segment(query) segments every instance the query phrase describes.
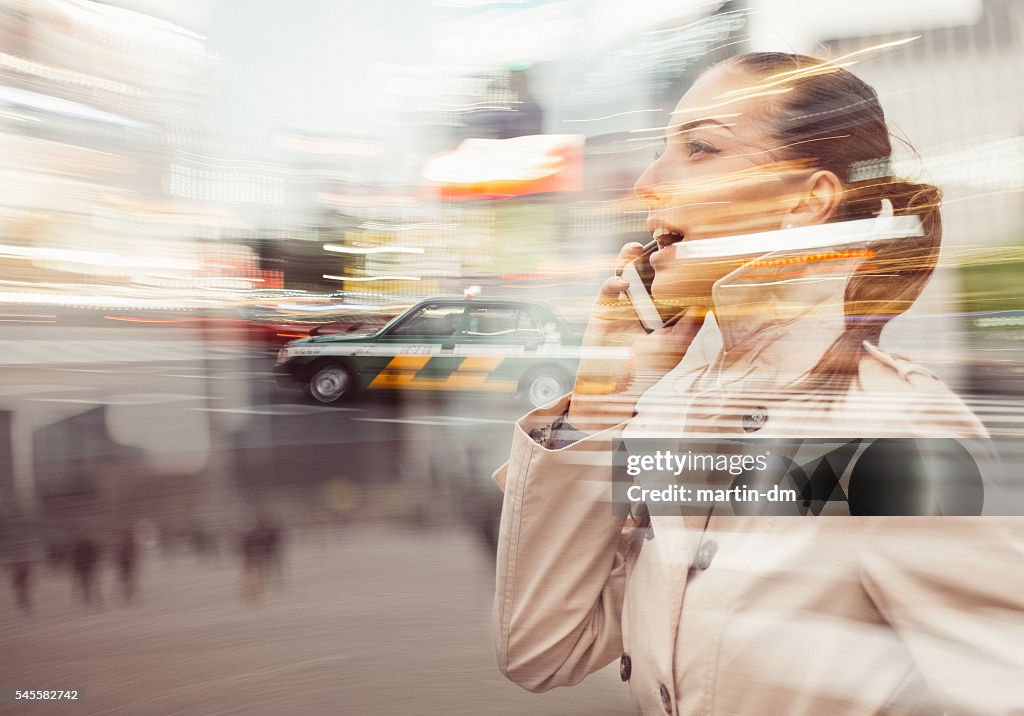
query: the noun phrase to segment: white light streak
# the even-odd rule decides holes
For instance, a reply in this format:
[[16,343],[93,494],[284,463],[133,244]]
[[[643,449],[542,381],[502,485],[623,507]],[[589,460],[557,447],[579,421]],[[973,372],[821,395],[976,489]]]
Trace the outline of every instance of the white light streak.
[[659,112],[664,111],[660,108],[654,109],[645,109],[628,111],[599,117],[583,119],[566,119],[561,121],[568,123],[574,123],[598,121],[605,120],[628,115],[640,113]]
[[364,255],[370,254],[389,253],[424,254],[424,248],[396,246],[364,247],[358,247],[335,244],[324,244],[323,248],[325,251],[338,253]]
[[384,275],[364,277],[341,276],[326,274],[322,275],[323,279],[342,281],[357,281],[361,282],[380,281],[419,281],[421,277],[389,275]]

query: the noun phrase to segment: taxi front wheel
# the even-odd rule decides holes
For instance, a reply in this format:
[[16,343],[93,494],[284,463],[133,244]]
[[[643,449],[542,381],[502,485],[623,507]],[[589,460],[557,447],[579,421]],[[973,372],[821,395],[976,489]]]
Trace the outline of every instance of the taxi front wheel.
[[533,370],[524,377],[520,384],[521,393],[531,408],[539,408],[551,403],[569,391],[570,379],[566,373],[556,368],[541,367]]
[[353,376],[348,369],[338,363],[329,363],[321,366],[313,372],[306,387],[306,391],[309,397],[320,403],[329,404],[339,402],[351,396],[355,391],[355,384]]

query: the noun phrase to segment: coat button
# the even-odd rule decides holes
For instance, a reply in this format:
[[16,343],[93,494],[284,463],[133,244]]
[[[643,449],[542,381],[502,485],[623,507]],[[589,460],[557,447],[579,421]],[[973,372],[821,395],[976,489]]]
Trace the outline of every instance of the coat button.
[[698,551],[694,565],[701,570],[705,570],[709,568],[717,552],[718,546],[714,540],[708,540],[701,545]]
[[620,679],[624,682],[629,681],[631,674],[631,657],[626,653],[622,653],[620,660]]
[[672,714],[672,700],[668,689],[666,685],[662,684],[659,690],[661,701],[664,709],[667,714]]
[[754,432],[762,429],[768,420],[768,411],[766,407],[762,406],[758,406],[749,413],[742,416],[742,427],[745,432]]

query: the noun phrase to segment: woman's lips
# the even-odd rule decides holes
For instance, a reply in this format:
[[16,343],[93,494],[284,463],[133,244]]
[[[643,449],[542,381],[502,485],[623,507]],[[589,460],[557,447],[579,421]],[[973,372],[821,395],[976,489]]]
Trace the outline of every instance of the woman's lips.
[[663,227],[657,227],[652,233],[652,237],[658,244],[660,248],[664,248],[668,245],[681,241],[684,237],[683,233],[679,232]]
[[667,256],[670,252],[667,251],[671,246],[684,240],[684,235],[663,230],[655,232],[654,237],[658,244],[658,250],[651,254],[650,261],[652,265],[660,261],[663,254]]

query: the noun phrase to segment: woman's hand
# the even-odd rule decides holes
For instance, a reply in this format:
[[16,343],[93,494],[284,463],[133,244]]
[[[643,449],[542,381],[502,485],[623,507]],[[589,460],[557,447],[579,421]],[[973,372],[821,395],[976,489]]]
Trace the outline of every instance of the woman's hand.
[[[672,325],[649,334],[645,331],[625,293],[628,283],[618,275],[607,279],[602,285],[583,339],[583,354],[578,369],[568,415],[569,422],[580,429],[594,431],[613,426],[633,416],[637,399],[651,386],[678,364],[703,322],[705,310],[694,307],[689,309]],[[642,254],[642,247],[638,242],[624,245],[617,256],[616,266],[619,270]]]

